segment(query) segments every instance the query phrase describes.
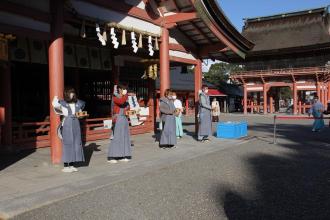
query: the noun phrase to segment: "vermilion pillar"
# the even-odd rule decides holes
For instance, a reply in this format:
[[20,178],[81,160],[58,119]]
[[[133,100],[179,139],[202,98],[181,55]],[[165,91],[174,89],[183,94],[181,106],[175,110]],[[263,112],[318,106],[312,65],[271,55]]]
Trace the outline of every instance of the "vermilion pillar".
[[274,108],[273,102],[273,98],[274,97],[270,96],[270,112],[271,114],[274,113],[274,109],[273,106]]
[[60,118],[54,112],[51,103],[54,96],[63,97],[64,81],[64,75],[63,42],[63,24],[64,0],[51,0],[50,5],[50,10],[52,15],[51,30],[51,38],[50,45],[48,50],[49,62],[49,81],[50,103],[50,137],[51,153],[52,163],[60,163],[62,155],[62,147],[60,139],[57,136],[57,128],[60,123]]
[[326,94],[326,90],[324,82],[322,85],[323,89],[322,88],[323,93],[322,94],[323,98],[323,102],[322,102],[324,105],[325,106],[327,102]]
[[195,131],[197,135],[198,129],[198,120],[197,116],[199,107],[199,90],[201,89],[202,85],[202,65],[201,60],[197,60],[197,65],[196,63],[194,71],[195,77],[194,76],[195,94]]
[[160,116],[160,105],[159,107],[160,102],[159,104],[160,100],[158,96],[156,99],[156,117],[159,118]]
[[160,47],[160,97],[164,96],[164,93],[166,89],[170,88],[170,67],[169,48],[169,31],[167,28],[163,27],[162,28],[162,33]]
[[320,89],[321,89],[320,86],[320,82],[317,82],[316,85],[316,89],[317,95],[320,99],[320,92],[321,94]]
[[330,82],[328,82],[327,87],[327,101],[330,101]]
[[267,114],[268,110],[267,109],[267,85],[265,84],[263,84],[263,102],[264,100],[263,105],[263,110],[264,108],[263,113],[266,114]]
[[243,86],[244,91],[243,98],[243,103],[244,113],[246,116],[247,112],[247,86],[245,83]]
[[185,106],[186,110],[186,115],[188,115],[189,107],[189,92],[186,96]]
[[2,122],[0,120],[0,127],[3,122],[2,140],[3,144],[9,147],[12,145],[12,101],[11,96],[12,98],[11,91],[11,73],[9,64],[5,62],[4,61],[1,65],[0,82],[0,90],[1,105],[3,106],[2,113]]
[[297,114],[297,100],[298,102],[297,97],[297,87],[296,83],[293,83],[293,114]]

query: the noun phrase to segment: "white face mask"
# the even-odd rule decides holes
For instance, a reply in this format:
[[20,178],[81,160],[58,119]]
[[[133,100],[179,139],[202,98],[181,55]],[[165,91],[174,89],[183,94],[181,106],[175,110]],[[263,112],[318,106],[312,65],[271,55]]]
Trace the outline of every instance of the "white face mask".
[[125,88],[123,91],[122,89],[122,94],[125,95],[127,94],[127,90]]
[[178,96],[175,96],[171,97],[175,100],[177,97]]

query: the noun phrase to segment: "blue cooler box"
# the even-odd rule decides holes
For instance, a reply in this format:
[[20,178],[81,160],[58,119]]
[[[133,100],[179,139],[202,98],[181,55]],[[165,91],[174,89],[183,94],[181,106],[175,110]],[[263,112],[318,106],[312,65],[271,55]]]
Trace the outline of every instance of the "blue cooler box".
[[243,137],[247,136],[247,122],[219,122],[217,125],[217,138],[221,138],[234,139]]

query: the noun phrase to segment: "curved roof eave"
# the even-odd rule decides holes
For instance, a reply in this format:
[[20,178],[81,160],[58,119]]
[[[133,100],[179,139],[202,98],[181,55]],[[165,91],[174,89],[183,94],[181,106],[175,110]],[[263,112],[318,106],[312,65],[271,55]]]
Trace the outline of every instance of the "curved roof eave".
[[241,35],[231,23],[215,0],[196,0],[194,3],[195,8],[198,13],[200,18],[208,25],[210,29],[214,29],[214,31],[219,33],[215,33],[223,42],[225,44],[233,51],[241,57],[245,58],[247,52],[253,48],[254,44]]

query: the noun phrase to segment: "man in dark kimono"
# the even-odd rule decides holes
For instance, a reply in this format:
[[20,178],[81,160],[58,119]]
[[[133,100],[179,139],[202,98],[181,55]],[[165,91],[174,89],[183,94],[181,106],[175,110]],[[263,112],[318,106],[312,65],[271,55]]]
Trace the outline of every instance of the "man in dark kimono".
[[167,89],[164,95],[165,96],[160,99],[160,107],[161,119],[163,128],[161,133],[160,142],[160,144],[159,142],[161,148],[170,148],[177,144],[176,131],[176,127],[175,114],[174,116],[175,110],[174,101],[172,95],[171,89]]
[[210,100],[208,94],[208,87],[205,85],[202,86],[202,91],[199,95],[199,120],[198,137],[198,141],[204,142],[205,141],[209,141],[208,137],[212,135],[212,119],[211,112],[212,108],[210,104]]
[[85,105],[85,102],[77,99],[75,91],[73,88],[66,88],[64,92],[64,100],[59,100],[57,96],[54,97],[52,104],[56,113],[63,116],[61,127],[60,127],[58,132],[59,136],[62,140],[62,160],[64,164],[63,172],[69,173],[79,171],[74,165],[75,161],[76,162],[84,161],[84,154],[82,144],[80,123],[76,113],[81,112]]
[[127,119],[126,112],[128,110],[129,106],[127,102],[128,96],[126,87],[122,86],[118,86],[118,96],[113,96],[113,119],[114,125],[113,138],[109,145],[108,154],[108,162],[117,164],[118,160],[126,162],[130,161],[131,157],[131,143],[130,138],[129,123]]

